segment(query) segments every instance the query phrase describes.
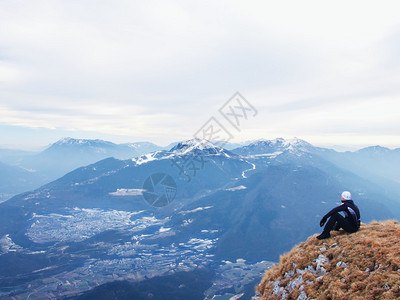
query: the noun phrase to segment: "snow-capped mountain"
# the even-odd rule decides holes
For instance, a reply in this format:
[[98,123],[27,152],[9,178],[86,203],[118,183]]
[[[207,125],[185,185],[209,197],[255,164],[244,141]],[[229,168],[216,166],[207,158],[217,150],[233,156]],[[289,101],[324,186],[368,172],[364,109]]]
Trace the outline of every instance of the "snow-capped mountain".
[[310,152],[315,149],[312,145],[305,141],[300,139],[295,138],[286,140],[282,138],[277,138],[273,140],[265,140],[263,139],[255,141],[246,146],[245,146],[232,150],[234,153],[246,156],[251,155],[262,155],[264,154],[269,155],[274,154],[279,154],[285,152],[299,153],[302,152]]
[[160,150],[145,154],[132,159],[135,163],[139,164],[143,164],[151,161],[158,160],[166,159],[174,161],[181,160],[190,160],[195,159],[204,160],[204,158],[210,156],[214,156],[214,158],[218,156],[224,156],[227,158],[235,157],[238,158],[238,156],[231,152],[225,149],[215,145],[209,141],[196,138],[176,143],[173,147],[168,150]]
[[205,139],[193,138],[194,139],[187,140],[179,143],[169,150],[174,154],[179,155],[195,154],[206,155],[222,155],[229,156],[230,152],[220,147],[215,145],[211,142]]

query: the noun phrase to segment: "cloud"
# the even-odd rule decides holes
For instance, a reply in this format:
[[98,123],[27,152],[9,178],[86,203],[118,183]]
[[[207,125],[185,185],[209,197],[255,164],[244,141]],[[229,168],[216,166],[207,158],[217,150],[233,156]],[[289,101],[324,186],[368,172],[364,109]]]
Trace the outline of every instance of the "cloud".
[[[0,8],[0,119],[3,124],[35,128],[63,129],[140,137],[160,141],[168,137],[172,140],[191,136],[237,89],[259,109],[259,119],[248,123],[246,134],[236,133],[234,137],[243,139],[268,132],[297,135],[346,134],[350,129],[342,124],[347,123],[355,134],[397,134],[398,123],[394,120],[393,113],[399,107],[394,99],[400,95],[398,84],[400,69],[396,63],[400,58],[397,38],[399,30],[398,13],[400,6],[395,0],[379,3],[364,1],[326,3],[318,1],[288,2],[232,1],[147,1],[143,2],[119,1],[31,1],[27,2],[3,1]],[[343,111],[351,111],[352,120],[343,115]]]

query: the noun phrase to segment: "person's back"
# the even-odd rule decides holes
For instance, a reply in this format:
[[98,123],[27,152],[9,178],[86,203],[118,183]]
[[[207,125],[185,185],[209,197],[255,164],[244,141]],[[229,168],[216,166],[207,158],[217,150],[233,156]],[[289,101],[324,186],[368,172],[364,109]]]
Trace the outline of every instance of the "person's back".
[[360,225],[360,212],[358,207],[351,199],[349,200],[344,201],[342,205],[343,205],[347,206],[347,210],[344,211],[345,215],[345,219],[351,222],[357,226],[357,229],[359,229]]
[[[329,219],[323,231],[317,238],[321,239],[330,238],[330,231],[334,229],[338,230],[341,228],[350,233],[358,231],[360,227],[360,212],[357,206],[353,201],[350,192],[344,191],[341,196],[342,204],[336,207],[330,211],[321,219],[320,224],[321,228],[325,223],[329,217]],[[338,212],[344,212],[345,216],[344,217]]]

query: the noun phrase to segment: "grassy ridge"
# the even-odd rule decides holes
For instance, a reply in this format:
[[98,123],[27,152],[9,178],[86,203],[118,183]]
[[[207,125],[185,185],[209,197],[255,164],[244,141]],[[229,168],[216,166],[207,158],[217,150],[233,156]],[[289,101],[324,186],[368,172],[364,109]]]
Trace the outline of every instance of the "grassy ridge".
[[260,299],[352,299],[356,300],[367,299],[398,299],[400,295],[400,224],[396,221],[374,222],[367,224],[363,224],[358,232],[352,234],[348,234],[342,231],[338,232],[332,232],[332,237],[321,241],[312,236],[306,241],[293,248],[289,253],[281,256],[280,263],[267,271],[257,290],[261,295]]

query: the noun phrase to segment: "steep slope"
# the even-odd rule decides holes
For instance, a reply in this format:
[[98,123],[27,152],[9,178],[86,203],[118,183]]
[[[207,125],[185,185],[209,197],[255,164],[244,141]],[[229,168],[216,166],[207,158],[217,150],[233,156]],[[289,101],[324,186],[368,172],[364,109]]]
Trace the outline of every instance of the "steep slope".
[[198,270],[189,272],[181,272],[171,275],[161,277],[157,277],[135,283],[124,281],[118,281],[102,285],[78,297],[70,299],[85,300],[89,300],[93,299],[100,300],[108,300],[112,299],[125,300],[149,300],[177,300],[186,299],[189,294],[191,300],[203,300],[204,298],[203,291],[211,285],[210,277],[212,277],[212,272],[204,268]]
[[[353,176],[346,177],[345,173],[334,174],[325,172],[312,166],[299,166],[291,164],[273,165],[264,170],[237,181],[229,187],[202,198],[184,207],[188,211],[201,207],[210,207],[209,209],[197,212],[191,219],[191,224],[181,229],[175,237],[186,236],[205,229],[218,230],[220,234],[216,250],[217,257],[226,260],[232,260],[242,258],[253,262],[263,260],[277,261],[281,253],[289,250],[293,246],[319,230],[319,221],[324,214],[337,204],[337,200],[341,196],[337,193],[347,186],[353,190],[362,214],[362,220],[370,221],[375,218],[380,220],[394,217],[393,212],[383,204],[389,200],[373,201],[377,196],[368,182],[364,182]],[[171,222],[176,226],[182,223],[187,216],[178,214],[173,216]]]
[[308,240],[295,247],[287,254],[281,256],[280,263],[267,271],[265,276],[257,289],[261,295],[257,299],[376,299],[398,299],[400,295],[400,246],[398,242],[400,235],[400,224],[396,221],[387,221],[383,222],[373,222],[367,225],[363,223],[358,233],[348,234],[342,231],[333,233],[330,239],[319,241],[315,235],[308,238]]

